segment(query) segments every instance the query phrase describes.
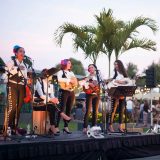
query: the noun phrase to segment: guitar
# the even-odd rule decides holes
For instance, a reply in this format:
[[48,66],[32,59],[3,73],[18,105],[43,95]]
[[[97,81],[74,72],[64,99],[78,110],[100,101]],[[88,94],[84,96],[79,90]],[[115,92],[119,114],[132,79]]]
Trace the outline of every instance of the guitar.
[[88,84],[84,86],[83,84],[83,91],[87,94],[100,94],[100,88],[97,82],[97,81],[91,79],[86,83]]
[[59,82],[59,85],[61,89],[69,91],[74,91],[78,84],[77,78],[75,77],[71,77],[71,78],[73,82],[74,83],[68,82],[70,83],[64,82]]
[[109,89],[113,87],[124,86],[135,86],[135,81],[128,78],[123,78],[125,79],[119,80],[125,82],[123,84],[121,83],[117,83],[116,80],[113,80],[107,84],[107,88]]

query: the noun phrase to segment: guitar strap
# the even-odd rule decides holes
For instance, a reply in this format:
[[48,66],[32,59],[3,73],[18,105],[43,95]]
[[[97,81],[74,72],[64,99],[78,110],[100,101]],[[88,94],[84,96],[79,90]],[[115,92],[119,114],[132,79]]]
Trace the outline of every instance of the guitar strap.
[[63,73],[62,78],[67,78],[65,73],[63,69],[62,71]]
[[[18,66],[18,65],[15,59],[13,59],[14,63],[14,66]],[[26,63],[23,62],[26,68],[28,68]]]
[[99,88],[100,86],[100,80],[98,71],[96,71],[96,75],[98,83]]

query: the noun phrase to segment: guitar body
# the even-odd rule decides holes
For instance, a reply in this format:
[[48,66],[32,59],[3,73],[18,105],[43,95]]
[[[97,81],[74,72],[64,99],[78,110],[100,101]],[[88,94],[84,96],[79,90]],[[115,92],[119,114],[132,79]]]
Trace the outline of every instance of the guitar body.
[[116,83],[115,80],[113,80],[107,84],[107,88],[109,89],[113,87],[124,86],[135,86],[135,81],[132,80],[128,78],[124,78],[123,81],[127,82],[124,84]]
[[89,87],[87,90],[84,86],[83,89],[83,91],[87,94],[99,94],[100,93],[100,89],[99,86],[94,86],[96,87]]
[[59,82],[59,85],[61,89],[70,91],[74,91],[78,84],[77,78],[75,77],[70,78],[75,82],[73,83]]

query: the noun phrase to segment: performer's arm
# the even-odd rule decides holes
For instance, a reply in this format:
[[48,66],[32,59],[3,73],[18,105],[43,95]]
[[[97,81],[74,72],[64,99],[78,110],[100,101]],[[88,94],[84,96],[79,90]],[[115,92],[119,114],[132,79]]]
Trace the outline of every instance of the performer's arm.
[[[45,103],[46,101],[46,94],[45,96],[42,90],[41,85],[39,81],[38,80],[36,84],[35,91],[36,89],[38,93],[40,97],[40,98],[44,100]],[[50,98],[48,96],[48,101],[50,101]]]
[[124,80],[115,80],[115,83],[123,84],[127,84],[128,82]]
[[55,98],[54,94],[55,92],[54,93],[54,88],[53,84],[50,84],[50,96],[51,98]]

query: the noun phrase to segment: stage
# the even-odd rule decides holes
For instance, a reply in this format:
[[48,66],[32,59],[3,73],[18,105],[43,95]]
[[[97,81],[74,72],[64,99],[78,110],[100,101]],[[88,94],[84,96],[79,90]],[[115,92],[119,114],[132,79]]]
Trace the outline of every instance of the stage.
[[39,136],[35,138],[28,139],[22,136],[14,136],[9,140],[6,141],[0,140],[0,160],[20,160],[18,159],[26,160],[30,160],[28,159],[35,160],[64,160],[62,159],[71,160],[112,160],[127,159],[153,156],[156,155],[160,155],[160,134],[153,134],[131,135],[105,135],[105,138],[101,139],[97,139],[89,138],[85,135],[80,132],[74,132],[70,135],[61,133],[61,135],[56,137],[52,136]]

